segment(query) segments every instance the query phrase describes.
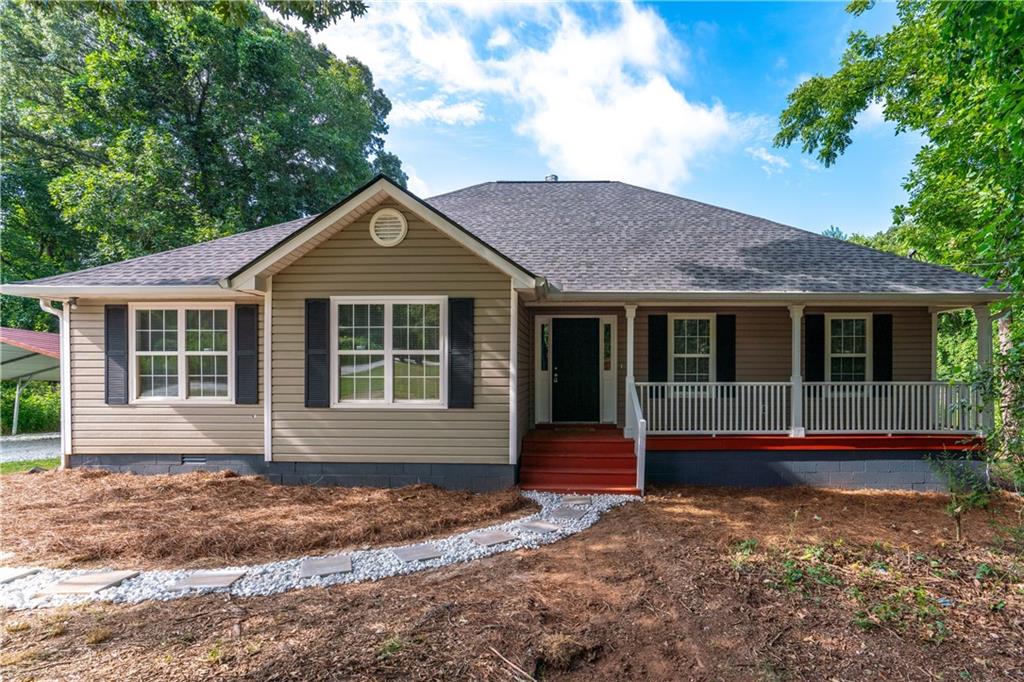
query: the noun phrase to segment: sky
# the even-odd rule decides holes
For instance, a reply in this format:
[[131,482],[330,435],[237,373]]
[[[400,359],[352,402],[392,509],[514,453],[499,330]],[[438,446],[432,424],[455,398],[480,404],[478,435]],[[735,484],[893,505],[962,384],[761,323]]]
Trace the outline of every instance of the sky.
[[882,3],[858,18],[846,14],[843,3],[493,3],[469,0],[455,3],[371,2],[367,15],[310,35],[340,57],[353,56],[370,66],[376,83],[393,101],[386,146],[402,159],[412,191],[423,198],[490,180],[540,180],[553,173],[563,180],[619,180],[746,212],[816,232],[834,225],[848,233],[872,234],[891,225],[891,208],[906,199],[901,184],[922,139],[913,134],[897,135],[879,105],[872,105],[858,120],[849,150],[828,170],[796,146],[781,150],[771,145],[788,93],[805,78],[834,73],[852,29],[881,34],[896,21],[895,6]]

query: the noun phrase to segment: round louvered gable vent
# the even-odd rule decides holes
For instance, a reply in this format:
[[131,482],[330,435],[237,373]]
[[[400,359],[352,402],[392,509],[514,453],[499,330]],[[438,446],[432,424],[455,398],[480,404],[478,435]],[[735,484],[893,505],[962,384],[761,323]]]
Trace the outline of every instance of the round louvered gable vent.
[[407,231],[407,222],[402,213],[394,209],[385,208],[376,212],[370,222],[370,233],[373,240],[380,246],[389,247],[397,245],[405,238]]

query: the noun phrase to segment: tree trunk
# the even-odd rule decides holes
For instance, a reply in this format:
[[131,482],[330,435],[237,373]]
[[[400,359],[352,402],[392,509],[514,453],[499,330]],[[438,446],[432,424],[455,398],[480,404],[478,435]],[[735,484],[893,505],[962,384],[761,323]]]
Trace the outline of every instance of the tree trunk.
[[[1014,418],[1012,406],[1015,405],[1016,392],[1022,389],[1010,381],[1003,381],[1001,385],[1000,410],[1002,433],[1001,442],[1005,444],[1012,441],[1014,436],[1018,435],[1020,426]],[[1005,357],[1012,349],[1011,331],[1012,311],[1008,313],[998,319],[997,327],[998,345],[1000,354]],[[1009,453],[1003,451],[1004,455]]]

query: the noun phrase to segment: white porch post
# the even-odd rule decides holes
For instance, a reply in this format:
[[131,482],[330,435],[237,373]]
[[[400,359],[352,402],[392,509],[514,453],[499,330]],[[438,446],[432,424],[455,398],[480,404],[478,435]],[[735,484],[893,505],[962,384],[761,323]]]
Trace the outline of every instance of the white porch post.
[[631,408],[630,392],[635,390],[634,360],[635,350],[634,336],[636,305],[625,305],[626,319],[626,368],[625,389],[627,393],[625,403],[625,436],[633,438],[636,434],[636,428],[635,417]]
[[17,381],[13,410],[11,435],[17,435],[18,431],[18,427],[20,407],[20,402],[24,381],[24,377],[19,377]]
[[263,373],[264,407],[264,459],[268,462],[273,461],[272,447],[273,435],[272,380],[273,382],[272,360],[273,320],[272,316],[273,302],[273,279],[271,275],[267,280],[264,298],[264,309],[263,332],[264,336],[263,349],[264,354]]
[[801,324],[805,305],[789,305],[788,307],[791,318],[791,424],[790,436],[795,437],[802,437],[806,436],[803,420],[803,396],[801,362],[802,358],[801,335]]
[[[977,360],[980,370],[986,370],[991,367],[993,358],[992,319],[987,305],[978,305],[973,307],[974,312],[977,322]],[[994,412],[992,404],[986,404],[982,414],[982,428],[986,433],[990,431],[994,425]]]

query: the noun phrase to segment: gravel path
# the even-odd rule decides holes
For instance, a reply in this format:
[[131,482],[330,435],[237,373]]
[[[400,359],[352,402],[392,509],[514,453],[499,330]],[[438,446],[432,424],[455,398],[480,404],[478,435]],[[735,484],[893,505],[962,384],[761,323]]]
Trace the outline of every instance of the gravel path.
[[[245,570],[245,576],[228,588],[174,591],[170,587],[187,576],[204,571],[188,570],[163,570],[145,571],[119,585],[85,595],[39,595],[41,590],[59,580],[96,571],[47,569],[0,586],[0,607],[14,610],[55,606],[96,600],[120,603],[134,603],[152,599],[164,601],[203,592],[227,592],[237,596],[264,596],[302,588],[371,581],[474,560],[501,553],[549,544],[589,528],[605,511],[642,498],[623,495],[591,495],[589,505],[578,505],[586,511],[581,518],[573,519],[551,514],[561,507],[564,495],[528,491],[523,494],[541,505],[541,511],[530,516],[430,541],[442,553],[439,558],[421,561],[402,562],[394,553],[395,547],[351,552],[352,572],[307,578],[299,578],[299,567],[306,557],[257,565],[218,569],[225,572]],[[471,537],[486,531],[504,531],[516,536],[513,540],[488,547],[478,546]],[[524,529],[522,524],[538,520],[556,524],[559,529],[545,534]],[[404,547],[422,544],[412,543]]]
[[0,461],[7,462],[60,457],[60,433],[46,433],[44,434],[29,434],[14,436],[6,436],[0,437]]

